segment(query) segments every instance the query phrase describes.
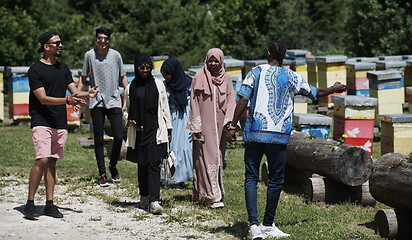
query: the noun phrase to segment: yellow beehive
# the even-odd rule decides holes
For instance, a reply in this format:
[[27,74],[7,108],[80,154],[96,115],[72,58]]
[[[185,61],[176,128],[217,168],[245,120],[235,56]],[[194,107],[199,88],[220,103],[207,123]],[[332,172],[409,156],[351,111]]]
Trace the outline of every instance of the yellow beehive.
[[153,63],[153,69],[161,70],[160,69],[163,63],[168,57],[169,56],[154,56],[152,57]]
[[375,106],[345,106],[341,104],[336,104],[335,102],[334,107],[334,116],[335,116],[347,119],[374,119],[375,117]]
[[13,95],[13,104],[29,104],[29,92],[14,92]]
[[306,115],[307,111],[308,107],[307,108],[308,104],[306,103],[295,102],[294,105],[294,113],[305,113]]
[[407,155],[412,152],[412,114],[395,114],[393,115],[379,115],[379,119],[381,122],[381,153],[383,154],[391,152],[401,153]]
[[404,101],[405,96],[404,89],[402,86],[401,88],[391,89],[375,90],[377,89],[370,89],[370,97],[373,97],[378,98],[379,104],[379,105],[389,103],[398,103],[402,105],[402,104]]
[[315,58],[307,58],[306,61],[307,67],[308,79],[307,79],[309,84],[313,86],[318,87],[318,73],[317,75],[318,69],[316,63]]
[[346,84],[346,70],[332,71],[323,71],[319,70],[318,73],[318,86],[321,87],[326,88],[324,87],[329,87],[335,83],[337,81],[338,81],[343,84]]

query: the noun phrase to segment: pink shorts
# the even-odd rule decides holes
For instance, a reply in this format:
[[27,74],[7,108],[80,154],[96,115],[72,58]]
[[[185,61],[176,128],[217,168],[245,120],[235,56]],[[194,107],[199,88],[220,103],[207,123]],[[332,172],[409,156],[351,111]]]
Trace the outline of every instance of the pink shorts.
[[41,126],[37,126],[31,129],[32,133],[32,138],[34,146],[35,155],[35,159],[46,158],[52,158],[61,159],[63,158],[64,146],[66,142],[67,136],[67,129],[56,129],[48,127]]

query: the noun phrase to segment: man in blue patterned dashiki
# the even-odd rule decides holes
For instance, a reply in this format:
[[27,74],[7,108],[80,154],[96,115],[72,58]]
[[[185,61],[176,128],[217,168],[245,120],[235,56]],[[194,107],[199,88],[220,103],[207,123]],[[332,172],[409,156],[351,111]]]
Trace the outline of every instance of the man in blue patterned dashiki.
[[176,157],[174,162],[175,170],[172,179],[165,179],[169,182],[174,183],[180,183],[183,187],[185,182],[193,180],[192,140],[192,135],[186,128],[189,116],[190,105],[189,102],[192,78],[186,75],[178,59],[174,58],[169,58],[164,61],[161,67],[161,73],[165,80],[168,97],[173,129],[172,134],[172,140],[170,144],[170,147]]
[[[243,133],[245,144],[244,160],[245,164],[245,181],[244,185],[249,224],[249,234],[252,239],[263,239],[267,237],[286,237],[290,236],[277,228],[274,223],[274,219],[284,179],[284,171],[286,160],[286,145],[288,144],[292,128],[293,114],[293,103],[294,95],[303,95],[313,100],[322,96],[326,96],[335,92],[340,93],[346,91],[346,86],[336,81],[331,88],[316,88],[310,85],[297,72],[281,67],[284,58],[286,54],[286,46],[280,43],[274,42],[268,46],[267,57],[269,63],[260,65],[252,69],[247,75],[238,94],[240,96],[232,122],[226,125],[228,131],[227,138],[231,142],[236,140],[235,133],[238,120],[246,108],[249,100],[250,106]],[[259,168],[263,153],[268,159],[269,181],[267,192],[266,208],[262,224],[258,221],[257,198],[257,186],[259,178]]]

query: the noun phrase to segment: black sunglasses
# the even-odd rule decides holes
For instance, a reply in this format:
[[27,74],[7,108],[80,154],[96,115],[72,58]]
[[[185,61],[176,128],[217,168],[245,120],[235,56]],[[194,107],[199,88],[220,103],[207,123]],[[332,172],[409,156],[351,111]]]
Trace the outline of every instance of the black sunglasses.
[[97,37],[98,42],[99,41],[104,41],[102,40],[107,41],[108,41],[111,39],[108,37]]
[[53,42],[50,42],[46,44],[56,44],[56,46],[62,45],[65,43],[62,41],[57,41]]

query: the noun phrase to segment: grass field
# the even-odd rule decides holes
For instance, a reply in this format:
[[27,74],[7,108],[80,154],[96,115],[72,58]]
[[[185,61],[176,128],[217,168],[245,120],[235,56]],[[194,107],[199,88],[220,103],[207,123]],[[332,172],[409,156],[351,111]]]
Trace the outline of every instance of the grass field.
[[[365,207],[349,202],[331,205],[306,203],[303,193],[293,193],[283,192],[280,201],[275,221],[279,228],[293,235],[286,239],[306,239],[310,240],[325,239],[381,239],[373,230],[373,218],[377,211],[385,206],[379,203],[374,207]],[[184,210],[169,215],[168,221],[184,223],[203,231],[214,232],[225,232],[237,239],[245,239],[247,235],[247,215],[245,205],[243,189],[244,174],[243,161],[243,148],[228,149],[228,164],[224,174],[224,180],[226,193],[225,208],[213,211],[213,214],[205,214],[206,207],[201,206],[191,206],[191,188],[190,183],[186,189],[178,190],[172,186],[161,189],[161,196],[167,213],[171,213],[171,209],[177,206],[190,206]],[[18,177],[23,181],[27,181],[29,172],[33,162],[33,149],[30,130],[28,125],[13,126],[4,123],[0,123],[0,177],[13,175]],[[57,166],[58,184],[67,184],[74,188],[82,188],[89,185],[97,185],[97,169],[93,148],[83,147],[77,144],[76,138],[88,136],[88,134],[78,134],[70,133],[65,151],[65,158],[59,161]],[[133,163],[123,160],[117,164],[123,180],[119,186],[124,189],[127,195],[138,200],[137,179],[137,166]],[[264,211],[266,190],[264,184],[259,184],[259,215],[261,220]],[[90,193],[102,198],[108,203],[119,200],[94,191]],[[213,220],[224,223],[219,226],[206,226],[198,223]],[[6,182],[0,182],[0,188],[5,186]],[[379,146],[374,146],[376,150]],[[58,204],[58,195],[56,199]]]

